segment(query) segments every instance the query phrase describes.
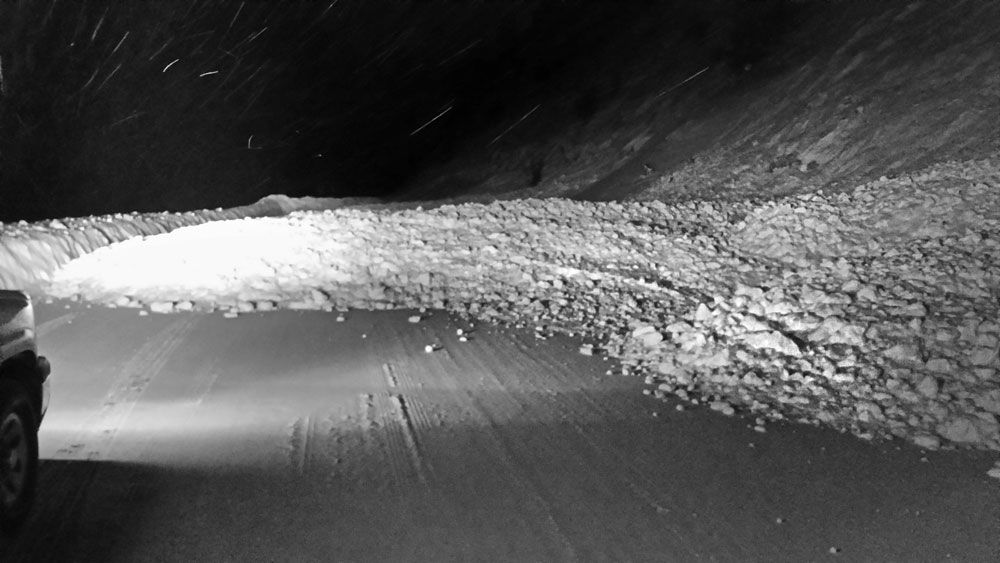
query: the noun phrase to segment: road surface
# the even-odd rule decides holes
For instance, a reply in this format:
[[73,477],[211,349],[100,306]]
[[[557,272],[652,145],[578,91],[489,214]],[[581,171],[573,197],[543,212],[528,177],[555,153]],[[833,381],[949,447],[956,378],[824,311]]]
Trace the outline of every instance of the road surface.
[[612,561],[617,562],[1000,561],[1000,484],[985,475],[995,456],[977,453],[928,453],[896,444],[870,444],[829,430],[797,425],[771,425],[765,434],[754,432],[746,420],[662,402],[645,395],[641,379],[605,374],[613,366],[599,357],[580,355],[572,338],[536,339],[532,331],[478,326],[463,343],[455,331],[470,325],[444,313],[427,314],[419,323],[407,322],[414,311],[352,312],[340,323],[335,313],[283,311],[226,318],[219,314],[140,315],[132,309],[109,309],[60,302],[37,306],[41,346],[54,365],[52,403],[40,437],[43,461],[39,497],[32,518],[18,537],[0,541],[0,561],[65,562],[315,561],[320,562]]

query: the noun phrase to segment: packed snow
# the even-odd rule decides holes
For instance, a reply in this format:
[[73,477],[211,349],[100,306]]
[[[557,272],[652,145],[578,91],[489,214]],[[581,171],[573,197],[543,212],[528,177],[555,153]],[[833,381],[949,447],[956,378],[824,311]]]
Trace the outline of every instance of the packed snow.
[[988,160],[938,165],[916,176],[878,180],[842,194],[813,193],[769,201],[663,203],[652,201],[594,203],[561,199],[526,199],[407,209],[360,207],[294,212],[287,216],[213,222],[119,242],[72,261],[56,271],[46,291],[53,297],[79,299],[154,312],[220,311],[230,316],[277,309],[319,309],[333,312],[354,309],[433,308],[495,322],[533,326],[539,339],[559,330],[580,337],[580,352],[617,358],[623,374],[645,376],[653,395],[704,405],[728,415],[746,414],[760,432],[769,421],[785,419],[832,426],[865,438],[901,437],[925,449],[958,446],[1000,450],[1000,318],[997,301],[1000,249],[1000,174],[997,164]]

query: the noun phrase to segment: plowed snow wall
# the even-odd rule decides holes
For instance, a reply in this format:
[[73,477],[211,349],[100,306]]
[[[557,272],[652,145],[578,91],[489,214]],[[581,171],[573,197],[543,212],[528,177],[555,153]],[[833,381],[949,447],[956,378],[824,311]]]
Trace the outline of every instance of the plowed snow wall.
[[232,220],[253,217],[278,216],[286,214],[297,207],[289,199],[282,196],[268,196],[251,205],[232,208],[180,213],[153,213],[130,215],[118,215],[80,219],[69,219],[12,226],[0,233],[0,288],[30,290],[49,280],[53,272],[62,265],[78,257],[105,246],[139,236],[146,236],[166,233],[181,227],[200,224],[211,221]]

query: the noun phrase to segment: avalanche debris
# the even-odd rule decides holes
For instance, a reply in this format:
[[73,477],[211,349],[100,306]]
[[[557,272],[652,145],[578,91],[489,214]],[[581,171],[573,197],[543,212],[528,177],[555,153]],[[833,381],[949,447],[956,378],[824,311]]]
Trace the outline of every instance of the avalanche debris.
[[180,228],[168,234],[117,243],[67,264],[54,275],[49,293],[133,307],[143,303],[154,312],[217,308],[230,313],[276,308],[329,310],[408,308],[443,309],[468,317],[535,327],[539,339],[556,332],[572,333],[591,343],[579,347],[580,354],[601,353],[621,360],[622,373],[644,375],[658,397],[672,396],[728,414],[751,413],[760,432],[768,420],[791,420],[832,426],[865,438],[899,436],[927,449],[958,446],[1000,450],[1000,333],[998,297],[1000,271],[1000,175],[994,162],[983,161],[936,167],[904,179],[881,179],[844,194],[813,193],[764,202],[587,202],[558,199],[528,199],[398,210],[347,208]]

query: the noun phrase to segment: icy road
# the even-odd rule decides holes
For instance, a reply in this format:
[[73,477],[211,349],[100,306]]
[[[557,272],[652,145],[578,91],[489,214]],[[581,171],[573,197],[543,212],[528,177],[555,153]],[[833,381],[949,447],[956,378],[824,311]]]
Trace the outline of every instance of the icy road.
[[605,375],[610,362],[577,353],[578,343],[564,336],[538,340],[532,331],[476,326],[440,311],[410,322],[416,311],[330,313],[319,311],[280,311],[225,318],[222,312],[140,316],[135,309],[111,309],[57,301],[39,305],[39,331],[55,367],[54,395],[41,437],[43,462],[39,502],[22,536],[0,544],[0,561],[160,562],[219,561],[727,561],[994,561],[1000,529],[1000,488],[982,473],[983,460],[886,443],[878,446],[832,430],[777,423],[765,435],[751,430],[746,419],[721,416],[706,409],[675,410],[675,404],[644,396],[642,378]]

